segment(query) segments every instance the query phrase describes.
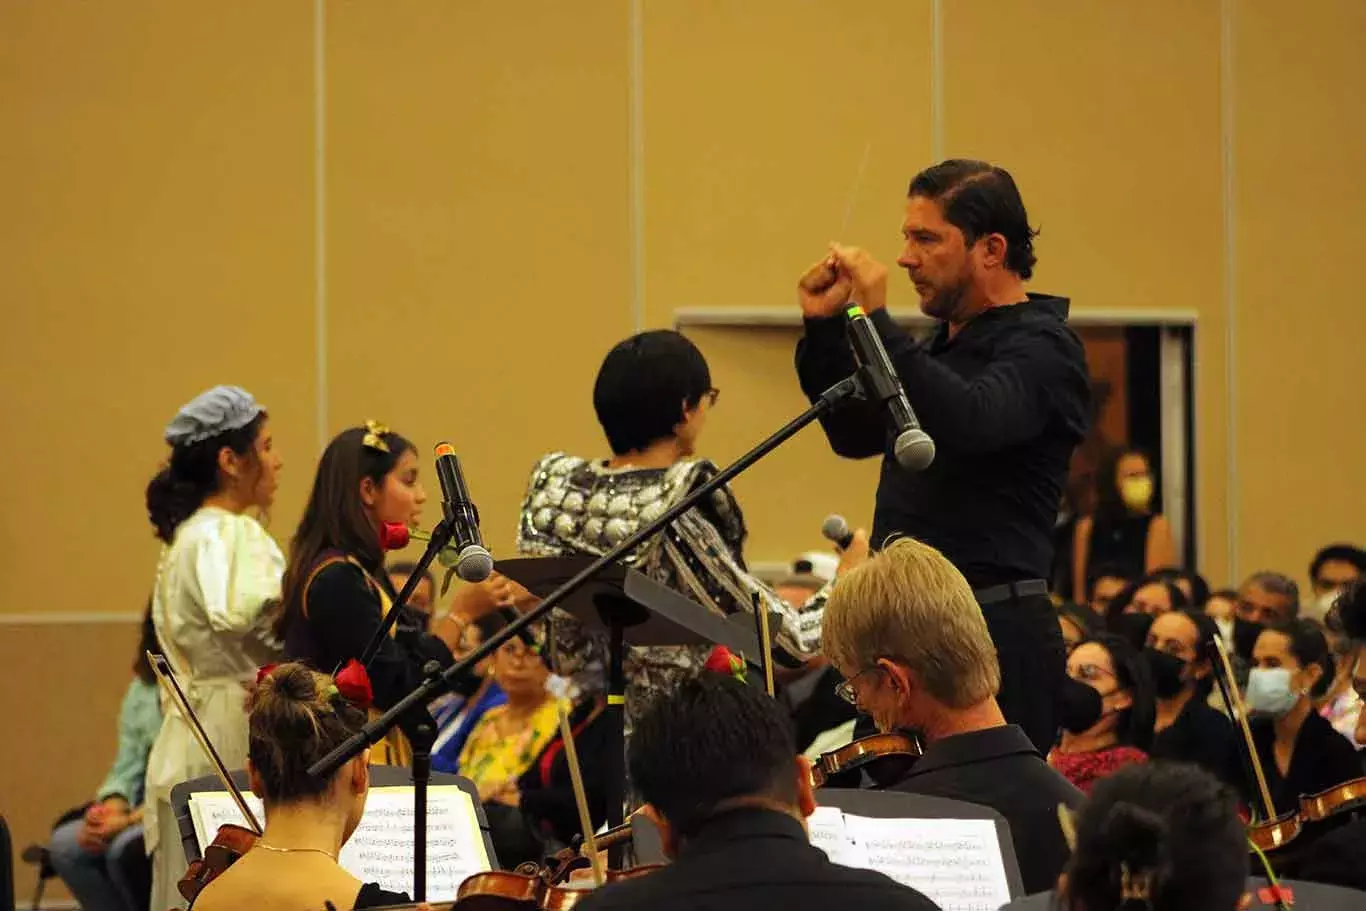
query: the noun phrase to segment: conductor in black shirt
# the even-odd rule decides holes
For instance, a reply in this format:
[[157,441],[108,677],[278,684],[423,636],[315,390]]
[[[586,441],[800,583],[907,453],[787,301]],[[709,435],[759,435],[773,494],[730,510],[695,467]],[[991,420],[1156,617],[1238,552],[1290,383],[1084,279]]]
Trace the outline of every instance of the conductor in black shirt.
[[795,911],[857,908],[866,911],[933,911],[937,907],[924,895],[877,872],[836,865],[809,843],[805,820],[815,808],[808,761],[796,755],[791,721],[783,708],[762,691],[725,676],[706,672],[671,691],[662,691],[635,724],[629,755],[631,780],[646,803],[641,810],[659,826],[664,850],[673,862],[662,870],[602,887],[575,905],[582,911],[747,908]]
[[998,651],[1002,678],[999,701],[1007,719],[1022,726],[1036,746],[1046,750],[1056,737],[1055,704],[1065,667],[1064,647],[1045,583],[1052,562],[1052,535],[1070,456],[1086,432],[1089,416],[1089,381],[1082,344],[1067,325],[1068,299],[1024,291],[1036,262],[1026,210],[1014,181],[1006,170],[979,161],[949,160],[921,172],[910,184],[903,227],[904,247],[897,261],[916,286],[922,311],[940,323],[927,342],[918,343],[885,312],[888,270],[863,250],[837,245],[801,278],[798,293],[806,327],[795,358],[802,389],[812,400],[856,369],[845,335],[846,309],[852,301],[868,312],[911,403],[937,447],[937,458],[924,472],[909,472],[896,463],[883,409],[875,403],[856,402],[825,417],[821,423],[835,453],[848,458],[883,457],[871,538],[876,547],[894,534],[909,535],[937,547],[961,570],[975,591]]

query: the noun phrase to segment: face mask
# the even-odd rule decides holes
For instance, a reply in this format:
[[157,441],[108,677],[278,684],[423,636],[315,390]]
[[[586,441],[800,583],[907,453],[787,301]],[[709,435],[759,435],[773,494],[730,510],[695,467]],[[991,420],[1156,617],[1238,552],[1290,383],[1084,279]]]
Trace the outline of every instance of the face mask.
[[1093,687],[1069,677],[1065,679],[1059,700],[1060,722],[1063,728],[1072,734],[1081,734],[1095,726],[1103,717],[1103,704],[1101,695]]
[[1300,612],[1301,616],[1322,622],[1326,618],[1334,603],[1342,592],[1337,589],[1326,592],[1302,607]]
[[1287,668],[1253,668],[1249,674],[1246,696],[1247,705],[1250,712],[1275,718],[1282,717],[1292,709],[1298,700],[1298,694],[1291,689],[1291,671]]
[[1146,510],[1151,502],[1154,492],[1154,484],[1152,478],[1144,476],[1124,479],[1119,485],[1120,497],[1126,506],[1137,511]]
[[1214,621],[1219,633],[1220,637],[1226,645],[1232,645],[1234,641],[1234,636],[1235,626],[1233,618],[1223,618]]
[[1233,643],[1236,653],[1245,661],[1250,661],[1253,650],[1257,639],[1263,629],[1263,625],[1237,617],[1234,621]]
[[1151,671],[1156,695],[1161,699],[1169,699],[1180,693],[1186,681],[1182,678],[1188,662],[1176,656],[1156,649],[1146,648],[1143,653]]

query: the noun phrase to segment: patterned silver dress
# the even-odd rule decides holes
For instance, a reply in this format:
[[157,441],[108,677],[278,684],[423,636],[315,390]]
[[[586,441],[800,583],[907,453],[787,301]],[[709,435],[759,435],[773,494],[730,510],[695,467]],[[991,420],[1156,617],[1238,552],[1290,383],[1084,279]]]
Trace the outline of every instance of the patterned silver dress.
[[[520,515],[517,547],[525,556],[601,555],[659,516],[718,471],[708,459],[682,460],[667,468],[610,468],[604,463],[556,452],[541,459],[532,472]],[[741,553],[747,530],[737,501],[724,486],[625,558],[628,564],[719,614],[751,611],[754,592],[783,618],[775,632],[776,646],[796,658],[813,657],[818,651],[823,600],[795,609],[747,571]],[[625,659],[627,725],[657,692],[667,690],[702,668],[710,652],[710,647],[631,647]],[[553,646],[559,669],[586,692],[601,692],[605,686],[606,641],[565,613],[556,612],[552,624]]]

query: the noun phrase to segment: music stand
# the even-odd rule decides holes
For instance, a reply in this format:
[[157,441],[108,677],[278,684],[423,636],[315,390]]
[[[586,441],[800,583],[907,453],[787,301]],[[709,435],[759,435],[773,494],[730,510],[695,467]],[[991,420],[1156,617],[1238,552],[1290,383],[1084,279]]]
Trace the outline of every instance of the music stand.
[[[689,598],[618,562],[610,565],[561,603],[559,607],[590,629],[608,635],[607,707],[605,713],[608,734],[607,787],[608,826],[615,827],[623,821],[625,768],[624,721],[625,691],[624,659],[626,646],[720,645],[758,665],[760,644],[754,629],[721,616]],[[495,570],[540,597],[547,596],[594,562],[594,556],[575,555],[558,557],[522,558],[497,562]],[[620,848],[614,846],[613,867],[619,868]]]

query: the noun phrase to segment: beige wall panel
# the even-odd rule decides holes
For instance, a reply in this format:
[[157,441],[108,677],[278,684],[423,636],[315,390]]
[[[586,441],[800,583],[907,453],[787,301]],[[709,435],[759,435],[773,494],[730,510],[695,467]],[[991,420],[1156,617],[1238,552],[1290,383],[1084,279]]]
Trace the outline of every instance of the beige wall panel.
[[[306,4],[261,0],[205,7],[169,2],[19,2],[0,5],[0,181],[0,298],[5,301],[6,329],[0,336],[0,378],[7,443],[0,451],[0,474],[9,479],[10,500],[0,523],[0,550],[6,553],[0,612],[139,611],[152,581],[156,552],[143,501],[145,484],[165,455],[161,430],[181,403],[215,382],[240,382],[271,407],[282,450],[304,456],[313,433],[311,262],[310,16]],[[292,525],[299,489],[287,478],[276,516]],[[64,547],[83,539],[73,574]]]
[[1009,168],[1018,181],[1034,224],[1044,232],[1036,242],[1040,261],[1033,288],[1071,296],[1074,308],[1179,308],[1197,311],[1197,477],[1200,568],[1217,581],[1224,580],[1227,564],[1224,322],[1222,316],[1222,230],[1219,100],[1220,5],[1172,0],[1139,4],[1070,0],[1023,2],[958,0],[944,5],[944,125],[947,156],[988,158]]
[[1366,246],[1366,188],[1359,175],[1366,156],[1366,127],[1359,115],[1366,68],[1360,49],[1366,37],[1366,5],[1350,0],[1289,5],[1260,2],[1238,3],[1235,24],[1237,227],[1237,417],[1238,421],[1240,544],[1242,569],[1276,568],[1306,582],[1308,560],[1319,546],[1338,539],[1366,543],[1366,489],[1359,480],[1363,436],[1359,418],[1366,404],[1361,381],[1361,339],[1366,333],[1366,316],[1354,277]]
[[[906,183],[930,155],[930,2],[924,0],[760,0],[650,0],[644,4],[644,159],[646,324],[669,325],[675,308],[704,305],[795,305],[795,279],[837,236],[894,258]],[[896,285],[893,306],[911,303],[908,288]],[[794,390],[797,384],[790,366],[782,370]],[[748,409],[752,403],[731,399],[731,408]]]
[[485,3],[330,4],[328,30],[329,429],[333,432],[375,417],[413,439],[420,447],[429,502],[424,523],[439,517],[439,491],[431,464],[431,446],[443,437],[455,444],[483,520],[485,538],[497,556],[510,556],[521,493],[535,458],[555,448],[592,453],[604,450],[590,403],[593,377],[609,346],[631,332],[628,179],[627,7],[625,3]]

